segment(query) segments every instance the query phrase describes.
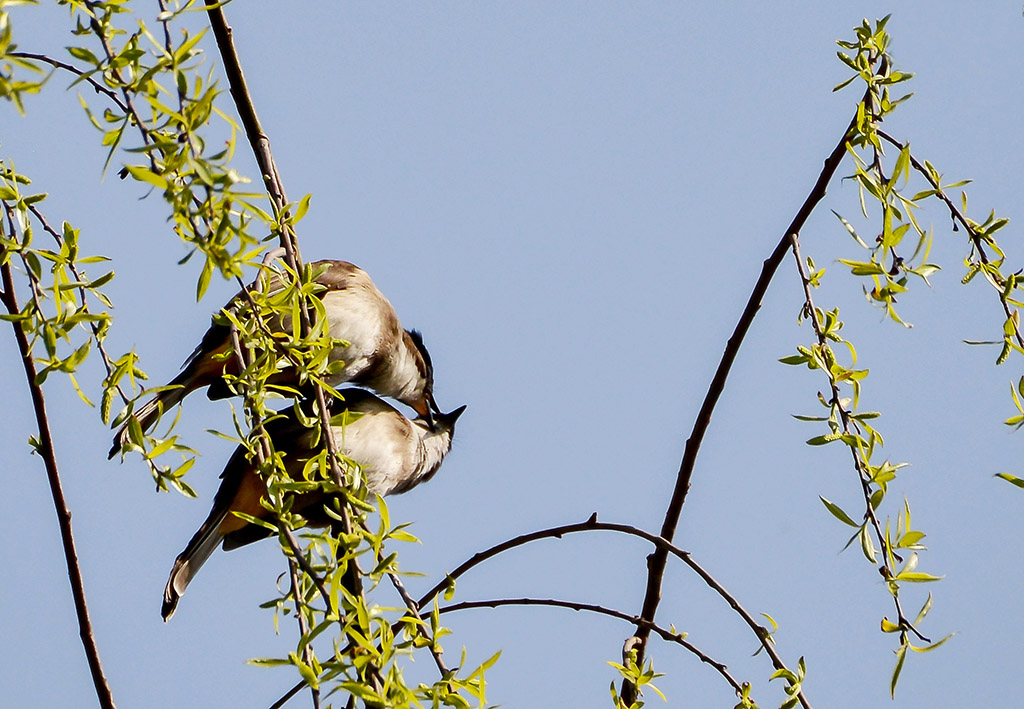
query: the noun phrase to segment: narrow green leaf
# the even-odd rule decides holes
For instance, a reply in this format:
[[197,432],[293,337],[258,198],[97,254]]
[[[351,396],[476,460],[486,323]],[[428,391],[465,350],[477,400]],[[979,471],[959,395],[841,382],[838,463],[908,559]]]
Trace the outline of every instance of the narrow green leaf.
[[858,527],[859,525],[853,521],[843,509],[834,503],[819,495],[819,498],[833,516],[842,522],[852,527]]
[[896,687],[905,661],[906,655],[907,645],[901,645],[896,652],[897,657],[897,661],[891,680],[890,688],[891,696],[894,699]]
[[1017,477],[1007,473],[998,473],[994,476],[1005,480],[1020,488],[1024,488],[1024,479]]
[[164,177],[155,173],[151,170],[143,166],[133,166],[129,165],[124,167],[136,180],[148,183],[162,190],[168,189],[169,184]]

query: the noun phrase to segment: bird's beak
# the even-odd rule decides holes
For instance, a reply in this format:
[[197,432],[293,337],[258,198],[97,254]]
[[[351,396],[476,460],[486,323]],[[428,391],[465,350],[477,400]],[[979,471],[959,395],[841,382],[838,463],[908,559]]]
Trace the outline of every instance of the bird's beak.
[[436,424],[433,413],[432,408],[430,404],[434,402],[432,395],[427,395],[422,399],[414,403],[412,407],[420,417],[426,421],[430,430],[435,432],[436,428]]
[[464,405],[459,407],[451,412],[447,414],[441,415],[448,421],[450,425],[453,425],[466,409],[466,405]]

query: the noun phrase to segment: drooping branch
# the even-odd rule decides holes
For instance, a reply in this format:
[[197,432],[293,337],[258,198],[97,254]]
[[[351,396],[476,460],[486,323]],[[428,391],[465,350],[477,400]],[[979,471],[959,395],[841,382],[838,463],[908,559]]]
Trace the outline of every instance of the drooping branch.
[[[233,32],[228,23],[218,0],[205,0],[207,12],[228,80],[231,94],[262,176],[280,226],[280,241],[285,253],[287,262],[295,275],[302,273],[302,261],[297,239],[291,225],[286,218],[287,196],[271,150],[270,141],[261,124],[251,97],[233,40]],[[326,452],[332,478],[337,485],[344,485],[344,476],[339,463],[337,449],[332,431],[327,396],[323,386],[315,384],[314,393],[321,434],[320,440]],[[365,598],[362,577],[357,560],[354,556],[348,562],[344,583],[354,598]],[[306,298],[301,298],[299,304],[300,332],[304,338],[311,331],[312,323]],[[347,505],[341,505],[340,524],[342,535],[351,537],[355,528]],[[369,669],[376,689],[381,687],[379,671],[371,665]],[[410,612],[417,614],[419,609],[410,607]]]
[[[954,226],[959,223],[967,232],[982,264],[987,267],[992,264],[984,247],[984,239],[974,223],[970,220],[966,216],[947,194],[931,170],[921,163],[908,151],[909,162],[917,172],[922,175],[948,209]],[[1005,283],[992,283],[1000,295],[1001,304],[1008,323],[1012,324],[1013,334],[1020,348],[1024,348],[1024,336],[1021,332],[1018,322],[1013,316],[1014,311],[1008,301],[1009,294],[1004,291]],[[878,136],[901,151],[907,146],[883,131],[878,130]],[[986,276],[992,282],[991,275],[986,272]]]
[[[870,523],[880,546],[883,550],[888,548],[885,534],[883,532],[872,500],[871,477],[868,471],[868,464],[858,446],[849,446],[864,502],[866,522]],[[805,312],[810,319],[819,347],[828,348],[828,342],[812,295],[810,278],[800,251],[798,234],[794,232],[791,236],[792,251],[801,281],[805,300]],[[839,426],[844,435],[852,435],[854,426],[852,412],[844,405],[837,381],[830,376],[830,396],[828,403],[839,415]],[[898,593],[892,593],[900,627],[913,633],[924,642],[930,642],[904,614]],[[896,571],[892,566],[888,554],[883,553],[880,571],[887,580],[896,577]]]
[[[71,514],[64,496],[58,468],[54,443],[50,431],[45,401],[41,386],[37,383],[37,374],[30,344],[20,323],[14,321],[12,325],[21,356],[24,371],[31,396],[39,435],[36,451],[42,458],[59,524],[63,549],[74,600],[79,629],[79,635],[85,651],[98,700],[103,709],[116,709],[110,687],[104,674],[87,606],[84,585],[78,560],[71,524]],[[1,265],[3,288],[0,297],[8,314],[14,316],[20,313],[10,264],[7,260]]]

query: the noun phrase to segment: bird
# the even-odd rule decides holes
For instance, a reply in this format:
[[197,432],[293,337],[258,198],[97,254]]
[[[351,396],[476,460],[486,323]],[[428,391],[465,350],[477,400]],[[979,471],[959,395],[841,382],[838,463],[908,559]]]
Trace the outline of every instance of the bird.
[[[352,388],[340,391],[345,401],[335,403],[335,409],[343,405],[346,416],[333,416],[331,430],[338,452],[358,465],[368,493],[383,496],[402,493],[434,477],[451,447],[456,421],[466,408],[462,406],[446,414],[438,414],[432,429],[422,416],[412,421],[385,401],[367,391]],[[165,588],[161,613],[165,622],[169,620],[188,585],[219,544],[228,551],[270,536],[273,532],[265,527],[254,524],[232,513],[238,512],[273,523],[275,514],[260,503],[267,490],[256,461],[250,459],[245,446],[238,446],[221,475],[222,481],[208,517],[175,560]],[[291,479],[301,480],[306,462],[316,455],[317,429],[304,426],[292,407],[270,418],[264,425]],[[329,526],[333,520],[324,509],[333,496],[320,489],[313,492],[292,492],[291,511],[301,515],[309,526]]]
[[[348,344],[337,344],[329,355],[329,362],[343,361],[343,369],[325,378],[332,386],[348,382],[368,388],[406,404],[431,425],[433,413],[439,411],[433,397],[433,366],[420,332],[403,329],[393,307],[364,270],[346,261],[322,260],[311,264],[315,282],[325,288],[319,295],[328,324],[327,335]],[[238,375],[238,363],[232,352],[231,325],[214,315],[212,324],[177,376],[123,422],[114,437],[108,459],[126,449],[130,442],[129,429],[132,415],[144,431],[150,430],[162,414],[197,389],[208,387],[207,396],[213,400],[233,396],[224,375]],[[269,383],[295,386],[298,382],[297,371],[284,369],[272,376]],[[281,334],[291,331],[291,317],[272,318],[268,328]],[[269,281],[268,292],[281,288],[281,279],[276,275]],[[243,301],[244,291],[235,296],[224,309],[230,308]]]

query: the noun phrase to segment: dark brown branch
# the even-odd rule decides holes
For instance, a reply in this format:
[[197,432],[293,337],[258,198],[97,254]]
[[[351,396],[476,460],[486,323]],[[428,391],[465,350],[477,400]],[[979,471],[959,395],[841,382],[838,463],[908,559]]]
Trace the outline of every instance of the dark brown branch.
[[[674,490],[667,510],[660,536],[669,542],[673,539],[690,484],[698,452],[714,411],[740,347],[760,307],[762,299],[789,247],[791,234],[799,232],[817,205],[825,195],[827,187],[846,153],[848,142],[856,129],[856,116],[825,161],[819,176],[803,204],[768,258],[764,261],[762,270],[724,352],[686,443]],[[641,616],[644,620],[653,621],[661,598],[661,588],[668,553],[659,548],[648,559],[648,581]],[[646,629],[638,626],[636,635],[643,640],[649,635]],[[632,701],[628,688],[624,687],[623,696],[628,701]],[[641,658],[644,650],[641,644],[639,651]]]
[[[37,452],[43,460],[59,524],[63,548],[79,626],[79,635],[86,654],[98,700],[103,709],[116,709],[111,690],[103,671],[88,611],[84,586],[71,527],[71,513],[66,503],[58,470],[54,443],[51,436],[43,392],[36,382],[36,370],[29,342],[20,322],[11,323],[20,352],[27,383],[29,387],[39,433]],[[20,311],[17,301],[10,263],[6,262],[1,266],[3,284],[2,301],[9,315],[17,315]]]
[[288,701],[302,690],[306,686],[306,682],[299,682],[294,686],[279,699],[270,706],[269,709],[281,709]]
[[[258,165],[277,217],[283,220],[287,197],[270,146],[270,141],[259,120],[233,42],[233,32],[228,23],[218,0],[205,0],[208,14],[229,83],[230,91]],[[321,438],[327,451],[333,477],[338,485],[343,485],[343,475],[337,461],[337,453],[333,438],[330,434],[330,417],[323,388],[317,385],[315,393],[318,414],[323,434]],[[302,261],[296,237],[290,225],[281,223],[280,245],[285,249],[287,263],[297,275],[301,272]],[[352,562],[353,571],[348,577],[354,594],[358,596],[363,592],[357,563]],[[304,337],[310,330],[311,322],[307,305],[304,299],[300,304],[301,331]],[[344,531],[350,535],[353,529],[347,507],[342,508]]]
[[[280,217],[287,203],[287,197],[271,149],[269,137],[264,131],[254,106],[233,40],[233,30],[228,24],[219,0],[205,0],[207,11],[229,84],[229,90],[257,162],[266,188],[277,213]],[[290,266],[298,273],[301,262],[297,241],[290,228],[283,228],[280,237],[282,246],[286,249]]]
[[[559,526],[518,536],[479,552],[447,574],[445,580],[435,585],[415,603],[421,608],[429,603],[453,581],[457,579],[474,567],[493,557],[517,547],[542,539],[559,538],[568,534],[584,532],[603,531],[617,532],[646,540],[661,550],[680,559],[704,580],[706,584],[722,597],[751,629],[777,670],[788,670],[770,640],[768,630],[760,625],[732,594],[694,560],[690,554],[662,538],[630,525],[615,523],[599,522],[596,513],[584,522]],[[805,709],[810,709],[810,704],[801,692],[798,697]],[[393,626],[393,632],[397,632],[398,623]]]
[[438,608],[439,614],[477,608],[495,608],[505,606],[541,606],[567,608],[572,610],[596,613],[623,620],[629,623],[645,627],[649,632],[653,632],[665,640],[682,646],[721,674],[737,693],[742,692],[742,685],[729,673],[726,665],[711,658],[685,639],[685,635],[669,631],[639,617],[601,606],[592,604],[552,599],[522,598],[496,599],[480,601],[466,601]]
[[[280,241],[285,251],[287,263],[296,275],[302,274],[302,261],[298,243],[293,229],[286,221],[287,196],[271,150],[269,138],[263,129],[254,106],[233,40],[233,31],[228,24],[219,0],[205,0],[208,16],[223,63],[233,101],[238,112],[281,228]],[[338,455],[330,422],[330,415],[323,386],[317,385],[315,389],[316,406],[322,434],[320,438],[326,451],[333,479],[339,486],[344,485],[344,477],[338,461]],[[351,594],[358,599],[364,596],[362,577],[357,560],[353,557],[349,562],[344,582]],[[299,302],[300,332],[305,336],[311,331],[311,320],[307,303],[304,299]],[[342,530],[346,536],[351,535],[354,529],[348,507],[341,507]],[[379,675],[375,668],[370,667],[372,675]]]

